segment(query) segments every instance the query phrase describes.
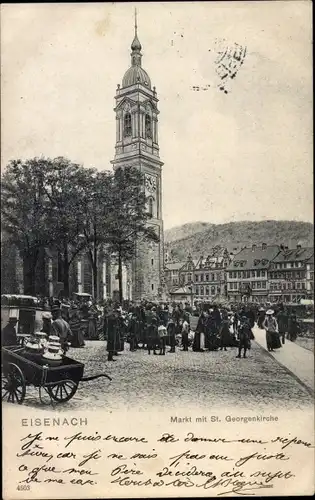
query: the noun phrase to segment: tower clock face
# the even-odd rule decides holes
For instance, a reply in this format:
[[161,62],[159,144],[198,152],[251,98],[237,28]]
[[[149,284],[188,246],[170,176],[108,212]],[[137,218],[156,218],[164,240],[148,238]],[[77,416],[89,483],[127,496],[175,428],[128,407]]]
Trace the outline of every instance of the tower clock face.
[[147,190],[151,193],[154,193],[156,190],[156,179],[155,177],[150,175],[146,175],[145,178],[145,186]]

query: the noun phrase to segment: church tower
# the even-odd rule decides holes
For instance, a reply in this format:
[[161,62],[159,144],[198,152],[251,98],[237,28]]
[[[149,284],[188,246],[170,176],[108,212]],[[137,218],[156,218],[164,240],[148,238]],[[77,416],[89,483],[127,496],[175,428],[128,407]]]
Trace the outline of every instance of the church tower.
[[122,80],[122,85],[117,85],[116,96],[116,106],[114,110],[116,114],[116,137],[115,156],[112,162],[114,168],[129,166],[137,167],[144,175],[145,190],[148,201],[147,209],[152,219],[147,223],[154,228],[160,239],[159,243],[137,240],[135,255],[132,265],[132,300],[140,300],[144,298],[154,300],[162,298],[163,274],[164,269],[162,203],[162,162],[159,156],[158,131],[158,101],[156,88],[151,86],[151,81],[149,76],[142,66],[141,46],[137,32],[137,19],[135,14],[135,34],[131,47],[131,66],[126,72]]

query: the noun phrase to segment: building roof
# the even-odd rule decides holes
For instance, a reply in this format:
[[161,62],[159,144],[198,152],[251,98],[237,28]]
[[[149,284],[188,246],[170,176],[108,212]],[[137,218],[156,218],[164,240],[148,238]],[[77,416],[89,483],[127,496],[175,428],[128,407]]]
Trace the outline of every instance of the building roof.
[[131,85],[140,83],[151,89],[151,82],[150,78],[148,74],[141,66],[137,65],[133,66],[131,66],[126,72],[123,78],[122,82],[122,86],[125,87],[131,86]]
[[192,294],[192,290],[189,287],[185,286],[175,290],[171,291],[170,294],[173,295],[190,295]]
[[165,270],[172,271],[178,270],[178,271],[184,266],[186,262],[172,262],[168,263],[165,263]]
[[225,259],[229,259],[230,257],[228,250],[225,247],[217,246],[210,249],[209,253],[206,257],[200,256],[200,257],[196,266],[199,270],[216,268],[217,265],[222,263]]
[[301,247],[302,248],[288,249],[283,250],[275,257],[274,262],[287,262],[302,261],[306,261],[311,260],[311,259],[314,255],[314,248],[312,247],[303,248]]
[[228,271],[232,270],[265,269],[269,266],[270,261],[274,260],[281,248],[277,245],[263,245],[261,246],[255,246],[248,248],[247,246],[235,255],[233,260],[227,268]]
[[122,83],[122,87],[128,87],[135,84],[142,84],[151,89],[151,81],[149,76],[145,70],[141,66],[141,62],[142,56],[141,51],[142,47],[137,34],[137,24],[135,20],[135,35],[133,41],[131,45],[131,66],[126,72],[123,78]]

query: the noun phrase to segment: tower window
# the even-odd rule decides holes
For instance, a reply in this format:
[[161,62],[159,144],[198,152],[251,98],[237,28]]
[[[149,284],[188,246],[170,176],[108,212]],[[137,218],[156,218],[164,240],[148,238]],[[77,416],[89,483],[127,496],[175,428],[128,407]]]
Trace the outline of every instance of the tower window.
[[148,209],[149,215],[152,219],[153,215],[153,199],[151,196],[148,201],[149,206]]
[[152,284],[151,286],[152,292],[154,289],[154,284]]
[[145,125],[146,137],[148,138],[152,138],[152,125],[151,118],[147,113],[145,116]]
[[151,264],[153,267],[154,263],[154,259],[151,259]]
[[132,133],[131,114],[129,112],[125,114],[124,119],[124,136],[131,136],[132,134]]

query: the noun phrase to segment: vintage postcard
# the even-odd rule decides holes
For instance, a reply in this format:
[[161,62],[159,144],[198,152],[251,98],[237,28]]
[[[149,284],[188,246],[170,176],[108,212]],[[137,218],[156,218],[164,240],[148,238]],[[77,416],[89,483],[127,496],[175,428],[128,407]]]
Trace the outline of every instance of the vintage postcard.
[[312,146],[312,43],[311,2],[310,1],[220,2],[2,4],[1,9],[1,221],[1,329],[3,448],[3,496],[4,500],[253,496],[314,495],[314,274]]

